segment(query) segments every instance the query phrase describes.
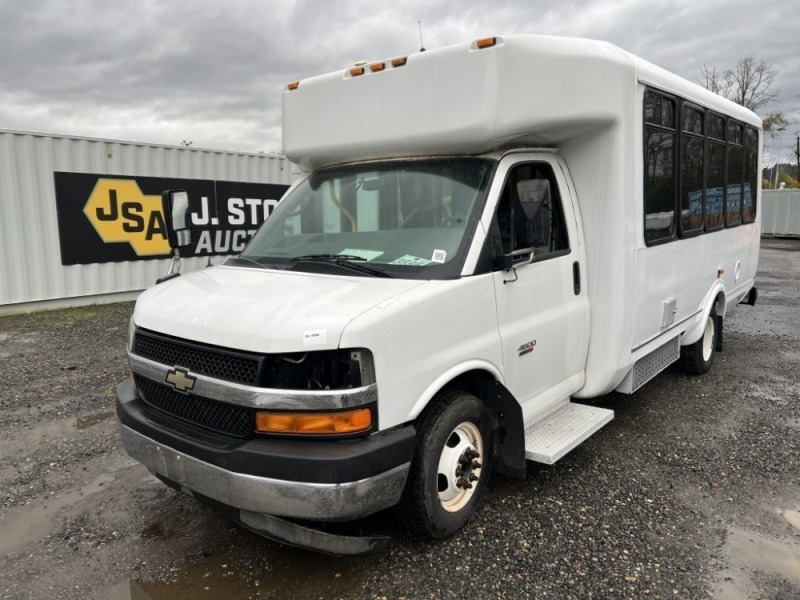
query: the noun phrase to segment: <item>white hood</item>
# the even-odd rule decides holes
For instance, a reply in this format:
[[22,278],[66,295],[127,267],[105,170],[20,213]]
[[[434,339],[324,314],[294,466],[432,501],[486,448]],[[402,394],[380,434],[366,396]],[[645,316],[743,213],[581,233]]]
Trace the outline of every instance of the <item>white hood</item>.
[[134,322],[137,326],[176,337],[224,347],[263,353],[297,352],[338,348],[343,329],[356,317],[373,307],[395,296],[426,283],[418,280],[359,277],[346,277],[228,266],[218,266],[187,274],[151,288],[140,295],[134,313]]

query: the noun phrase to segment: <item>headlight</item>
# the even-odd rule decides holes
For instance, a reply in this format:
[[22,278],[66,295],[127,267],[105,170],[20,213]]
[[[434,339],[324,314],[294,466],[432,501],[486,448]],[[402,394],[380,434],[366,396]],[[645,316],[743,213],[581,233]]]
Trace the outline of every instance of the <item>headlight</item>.
[[280,389],[315,390],[326,390],[349,389],[370,385],[376,382],[373,358],[371,352],[365,349],[340,349],[327,351],[313,351],[302,353],[271,355],[268,365],[265,387]]

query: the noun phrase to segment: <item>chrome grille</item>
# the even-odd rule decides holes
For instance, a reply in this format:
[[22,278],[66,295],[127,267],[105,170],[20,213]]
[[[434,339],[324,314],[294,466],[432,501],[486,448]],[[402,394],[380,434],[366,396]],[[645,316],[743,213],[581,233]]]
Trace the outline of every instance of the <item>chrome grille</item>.
[[137,377],[137,385],[140,395],[146,404],[175,417],[215,431],[238,437],[246,437],[253,433],[253,413],[252,409],[220,402],[197,396],[182,394],[165,385],[142,377]]
[[144,358],[169,366],[179,366],[196,373],[219,379],[247,385],[257,385],[263,357],[254,355],[250,356],[242,353],[236,354],[209,347],[157,336],[140,330],[136,332],[133,345],[133,353]]

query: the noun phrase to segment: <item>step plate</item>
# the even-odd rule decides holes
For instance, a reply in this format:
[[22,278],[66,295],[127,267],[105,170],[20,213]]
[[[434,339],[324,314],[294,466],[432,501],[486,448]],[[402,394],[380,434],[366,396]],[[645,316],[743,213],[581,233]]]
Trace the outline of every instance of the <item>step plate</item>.
[[535,423],[526,429],[525,434],[526,459],[547,464],[553,464],[613,419],[615,413],[611,410],[580,404],[570,403],[545,418]]

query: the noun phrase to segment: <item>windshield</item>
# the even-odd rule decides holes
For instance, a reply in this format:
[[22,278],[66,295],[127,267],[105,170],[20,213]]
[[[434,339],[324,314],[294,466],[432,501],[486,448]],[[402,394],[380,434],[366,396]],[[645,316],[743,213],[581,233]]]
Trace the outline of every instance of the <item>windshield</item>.
[[325,273],[352,275],[346,267],[360,267],[357,274],[379,273],[385,276],[435,279],[458,277],[470,239],[480,212],[493,161],[473,158],[449,158],[376,162],[325,169],[312,174],[281,201],[235,262],[243,266],[259,264],[295,270],[315,271],[319,262],[334,262],[344,270],[328,269]]

